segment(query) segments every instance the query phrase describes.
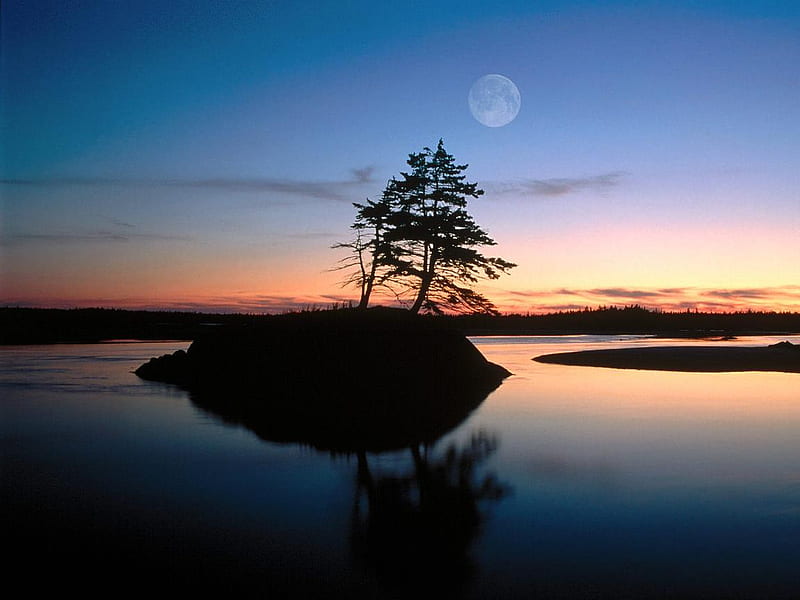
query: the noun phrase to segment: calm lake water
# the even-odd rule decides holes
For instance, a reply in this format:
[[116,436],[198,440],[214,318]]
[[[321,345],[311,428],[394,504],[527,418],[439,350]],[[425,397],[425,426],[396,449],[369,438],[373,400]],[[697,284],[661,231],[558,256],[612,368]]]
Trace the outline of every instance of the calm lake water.
[[[777,373],[671,373],[551,365],[532,362],[531,357],[550,352],[637,345],[710,343],[623,336],[572,336],[568,337],[472,338],[486,357],[514,373],[458,427],[429,449],[361,456],[332,455],[307,447],[262,441],[245,427],[226,424],[193,404],[188,394],[171,386],[142,381],[131,372],[146,359],[189,346],[184,342],[0,347],[0,381],[3,539],[15,557],[5,561],[7,586],[20,579],[27,592],[75,590],[92,596],[112,592],[253,592],[284,597],[420,597],[429,593],[449,598],[620,598],[663,597],[797,598],[800,587],[800,375]],[[800,338],[783,336],[714,343],[756,345]]]

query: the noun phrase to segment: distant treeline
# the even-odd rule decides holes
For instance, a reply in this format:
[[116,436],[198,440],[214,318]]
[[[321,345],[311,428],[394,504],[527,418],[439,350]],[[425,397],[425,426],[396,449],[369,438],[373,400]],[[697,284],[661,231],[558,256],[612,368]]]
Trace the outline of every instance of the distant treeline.
[[121,339],[166,340],[192,340],[202,331],[217,324],[230,323],[243,323],[258,317],[232,314],[216,315],[188,312],[137,311],[98,308],[76,309],[0,308],[0,344],[25,344],[71,342],[91,342]]
[[779,333],[800,333],[800,312],[778,312],[748,311],[723,313],[686,311],[682,312],[668,312],[648,309],[635,305],[622,307],[603,307],[538,315],[504,315],[493,317],[478,315],[469,315],[454,317],[462,328],[476,334],[483,332],[526,334],[651,334],[667,336],[714,336]]
[[[730,335],[800,333],[800,313],[747,311],[730,313],[668,312],[650,310],[637,306],[589,309],[538,315],[499,315],[422,316],[418,318],[435,319],[442,324],[470,335],[645,334],[669,336],[726,336]],[[73,342],[90,342],[125,339],[156,340],[192,340],[212,328],[227,325],[241,325],[263,323],[272,319],[284,319],[285,315],[217,314],[159,311],[134,311],[118,309],[44,309],[7,307],[0,309],[0,344],[23,344]],[[357,309],[342,308],[334,310],[345,320],[358,314]],[[293,314],[299,319],[322,312],[316,309]]]

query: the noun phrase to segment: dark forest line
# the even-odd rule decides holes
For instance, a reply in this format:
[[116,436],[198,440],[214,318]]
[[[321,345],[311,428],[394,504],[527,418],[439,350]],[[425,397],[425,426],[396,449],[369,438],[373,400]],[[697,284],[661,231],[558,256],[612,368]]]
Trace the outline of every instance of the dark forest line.
[[[800,334],[800,313],[751,311],[722,313],[686,312],[666,312],[647,309],[637,306],[599,308],[537,315],[424,315],[417,318],[431,319],[468,335],[549,335],[572,334],[649,334],[667,337],[716,337],[767,334]],[[0,344],[79,343],[126,339],[147,340],[192,340],[203,333],[219,326],[257,324],[276,319],[310,319],[327,312],[326,318],[341,318],[344,323],[362,313],[355,309],[343,308],[324,310],[313,309],[280,315],[229,314],[159,311],[141,311],[99,308],[77,309],[49,309],[6,307],[0,309]],[[389,310],[378,308],[371,311]]]

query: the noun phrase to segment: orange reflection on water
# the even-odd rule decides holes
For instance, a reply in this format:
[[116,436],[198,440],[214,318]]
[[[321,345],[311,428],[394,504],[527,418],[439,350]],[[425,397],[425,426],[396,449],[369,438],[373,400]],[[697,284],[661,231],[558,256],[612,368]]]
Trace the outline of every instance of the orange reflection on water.
[[[631,370],[553,365],[534,362],[530,358],[546,353],[608,347],[609,343],[539,342],[534,338],[504,342],[499,339],[474,341],[488,359],[508,367],[515,374],[492,394],[480,413],[481,425],[503,431],[503,445],[508,458],[527,461],[550,457],[571,464],[604,464],[623,474],[635,474],[638,481],[649,479],[658,487],[689,479],[703,486],[704,479],[745,482],[765,479],[800,482],[800,441],[800,375],[788,373],[744,372],[738,373],[693,373]],[[629,340],[618,344],[655,343]]]

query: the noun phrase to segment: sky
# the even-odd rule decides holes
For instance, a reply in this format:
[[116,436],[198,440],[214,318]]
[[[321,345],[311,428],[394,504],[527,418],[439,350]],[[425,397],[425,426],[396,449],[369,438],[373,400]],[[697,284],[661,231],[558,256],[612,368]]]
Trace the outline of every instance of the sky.
[[[357,290],[341,287],[342,273],[331,270],[344,255],[330,246],[350,238],[355,202],[379,197],[388,179],[407,169],[407,156],[443,139],[446,148],[486,193],[469,204],[469,211],[498,244],[484,251],[519,265],[508,275],[477,287],[503,311],[522,313],[637,304],[667,310],[800,310],[800,3],[780,1],[663,1],[378,2],[354,0],[330,2],[86,1],[4,0],[0,9],[0,306],[103,307],[259,312],[326,306],[357,298]],[[486,127],[472,117],[466,98],[474,80],[492,72],[513,79],[521,94],[520,114],[504,127]]]

